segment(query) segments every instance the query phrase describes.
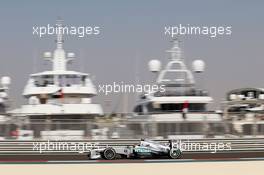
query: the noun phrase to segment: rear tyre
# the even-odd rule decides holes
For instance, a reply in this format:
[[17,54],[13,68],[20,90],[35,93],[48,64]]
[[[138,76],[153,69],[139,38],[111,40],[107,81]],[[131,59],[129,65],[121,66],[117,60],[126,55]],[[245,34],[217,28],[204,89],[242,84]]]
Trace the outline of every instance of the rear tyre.
[[112,148],[106,148],[103,152],[103,157],[107,160],[111,160],[115,159],[116,155],[116,153],[114,149]]
[[169,153],[169,157],[173,159],[177,159],[181,157],[181,151],[178,149],[171,149]]

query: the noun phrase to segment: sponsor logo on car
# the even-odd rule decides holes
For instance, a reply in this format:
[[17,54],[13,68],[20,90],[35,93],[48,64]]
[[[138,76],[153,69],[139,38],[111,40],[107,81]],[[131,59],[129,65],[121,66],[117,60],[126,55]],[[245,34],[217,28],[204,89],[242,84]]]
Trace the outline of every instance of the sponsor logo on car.
[[136,151],[134,152],[141,153],[149,153],[152,151],[150,149],[142,147],[137,148],[133,149]]

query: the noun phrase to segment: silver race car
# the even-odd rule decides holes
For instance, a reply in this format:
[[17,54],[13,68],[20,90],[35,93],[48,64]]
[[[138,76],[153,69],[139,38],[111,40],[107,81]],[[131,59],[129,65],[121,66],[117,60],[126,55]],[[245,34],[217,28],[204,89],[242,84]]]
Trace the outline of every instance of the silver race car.
[[91,150],[90,155],[90,159],[103,159],[110,160],[124,158],[169,158],[176,159],[180,158],[182,153],[180,149],[176,148],[173,147],[173,142],[171,141],[170,140],[169,145],[165,145],[158,142],[156,142],[149,140],[141,140],[139,144],[134,146],[116,146],[97,149]]

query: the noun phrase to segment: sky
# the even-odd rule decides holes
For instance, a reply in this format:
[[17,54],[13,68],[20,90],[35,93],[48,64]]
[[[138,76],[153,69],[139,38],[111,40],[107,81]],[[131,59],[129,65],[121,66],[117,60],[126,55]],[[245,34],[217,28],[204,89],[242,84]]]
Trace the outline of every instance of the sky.
[[[140,0],[129,1],[115,0],[111,1],[107,0],[86,1],[82,0],[50,0],[42,1],[32,0],[16,1],[12,0],[6,1],[2,0],[0,7],[0,50],[1,54],[0,63],[0,76],[10,76],[12,80],[10,91],[12,109],[26,102],[21,95],[30,74],[51,68],[50,64],[46,63],[41,56],[44,51],[53,51],[55,47],[54,36],[47,36],[40,38],[32,34],[32,27],[50,24],[55,24],[57,18],[62,17],[65,25],[76,26],[100,26],[100,35],[81,38],[74,36],[65,37],[64,49],[68,52],[75,52],[77,58],[68,68],[88,73],[93,76],[93,81],[95,85],[116,82],[134,83],[138,82],[142,84],[152,82],[153,74],[148,71],[147,62],[152,59],[159,59],[163,66],[167,63],[169,55],[164,51],[171,47],[170,37],[164,35],[164,27],[182,24],[196,26],[232,26],[232,35],[213,38],[205,36],[190,35],[180,37],[186,63],[190,69],[193,60],[198,59],[204,60],[206,64],[206,71],[199,76],[197,85],[208,90],[215,101],[213,107],[217,109],[228,91],[235,88],[250,87],[264,87],[264,81],[262,77],[264,61],[263,55],[264,45],[264,1],[224,0],[220,1],[204,0],[199,1],[155,0],[144,1]],[[136,94],[128,94],[128,96],[117,94],[108,95],[98,94],[94,101],[102,104],[106,112],[116,112],[131,111],[136,99]],[[128,102],[129,107],[125,108],[124,101]]]

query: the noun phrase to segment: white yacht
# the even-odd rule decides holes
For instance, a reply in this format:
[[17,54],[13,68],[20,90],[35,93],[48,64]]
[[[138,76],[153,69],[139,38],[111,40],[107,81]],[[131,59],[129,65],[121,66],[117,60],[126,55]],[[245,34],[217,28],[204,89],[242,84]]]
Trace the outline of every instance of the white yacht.
[[1,79],[0,84],[0,140],[4,139],[5,136],[8,135],[7,127],[7,123],[10,119],[6,112],[7,112],[9,105],[9,86],[11,82],[11,79],[9,77],[5,76],[4,75]]
[[[56,48],[53,53],[49,52],[44,52],[44,58],[47,60],[52,62],[52,70],[31,74],[29,79],[24,89],[23,96],[27,99],[28,103],[21,106],[21,108],[11,111],[12,114],[16,116],[25,116],[27,120],[32,123],[31,127],[26,129],[33,130],[36,137],[40,136],[43,130],[67,130],[82,129],[82,124],[86,125],[87,120],[94,118],[94,117],[103,115],[102,105],[93,103],[92,102],[91,98],[97,95],[97,91],[91,80],[90,74],[69,70],[67,70],[67,64],[74,59],[75,55],[74,53],[66,53],[63,47],[64,40],[62,32],[58,32],[56,40]],[[36,124],[36,122],[46,122],[51,124],[47,129],[45,126]],[[62,27],[62,21],[58,21],[56,25],[58,27]],[[64,125],[57,125],[56,122],[64,122]],[[78,124],[71,123],[77,121],[82,123]],[[68,126],[65,122],[69,122]]]
[[224,113],[225,118],[229,125],[229,133],[240,136],[247,137],[258,136],[263,137],[264,133],[264,88],[240,88],[238,89],[234,89],[228,92],[226,96],[226,100],[222,102],[222,106]]
[[[161,63],[157,60],[149,61],[150,71],[158,73],[156,84],[159,85],[163,85],[165,89],[163,92],[159,91],[149,93],[142,95],[137,105],[134,110],[135,116],[129,120],[134,124],[130,125],[131,129],[137,131],[137,135],[144,135],[144,130],[152,136],[176,138],[183,137],[205,137],[205,133],[208,135],[215,135],[222,130],[221,121],[222,123],[222,116],[216,112],[207,110],[207,105],[213,102],[213,98],[208,95],[207,91],[203,90],[197,89],[192,71],[187,68],[184,61],[181,50],[179,46],[179,42],[176,38],[173,42],[173,47],[168,51],[171,55],[167,64],[164,69],[160,71]],[[202,60],[195,60],[193,63],[194,72],[201,73],[204,69],[205,65]]]
[[4,77],[1,77],[0,88],[0,114],[5,114],[7,109],[9,96],[8,93],[9,95],[8,90],[9,92],[9,86],[11,82],[11,81],[10,77],[6,76],[2,76]]

